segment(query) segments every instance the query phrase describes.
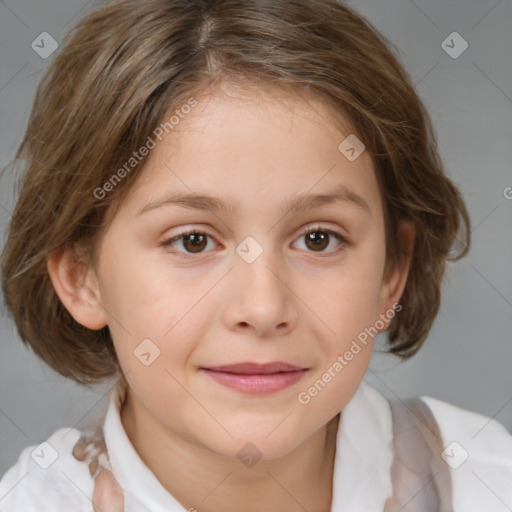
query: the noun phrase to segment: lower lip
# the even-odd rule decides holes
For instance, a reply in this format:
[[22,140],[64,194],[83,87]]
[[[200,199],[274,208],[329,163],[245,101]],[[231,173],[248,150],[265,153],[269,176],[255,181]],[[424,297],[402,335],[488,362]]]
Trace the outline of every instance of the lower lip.
[[308,370],[301,370],[270,374],[257,374],[253,375],[245,374],[239,374],[223,372],[219,372],[206,369],[201,369],[215,381],[225,386],[247,394],[266,394],[278,392],[298,382]]

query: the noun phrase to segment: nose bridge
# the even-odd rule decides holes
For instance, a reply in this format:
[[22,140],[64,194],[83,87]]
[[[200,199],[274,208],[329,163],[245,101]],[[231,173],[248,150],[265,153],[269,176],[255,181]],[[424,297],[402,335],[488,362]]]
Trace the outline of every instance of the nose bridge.
[[233,329],[239,326],[252,326],[260,335],[285,326],[291,327],[296,320],[295,306],[293,302],[293,296],[285,284],[286,280],[283,274],[283,267],[279,253],[269,245],[265,246],[253,237],[249,236],[236,247],[237,254],[232,278],[234,282],[234,288],[229,301],[227,320]]
[[258,295],[253,295],[255,300],[259,294],[268,295],[267,300],[274,300],[282,295],[284,290],[282,290],[283,283],[277,277],[281,268],[279,255],[271,245],[268,237],[261,243],[251,236],[248,236],[237,246],[236,251],[238,256],[235,268],[236,274],[243,288],[249,288],[252,293]]

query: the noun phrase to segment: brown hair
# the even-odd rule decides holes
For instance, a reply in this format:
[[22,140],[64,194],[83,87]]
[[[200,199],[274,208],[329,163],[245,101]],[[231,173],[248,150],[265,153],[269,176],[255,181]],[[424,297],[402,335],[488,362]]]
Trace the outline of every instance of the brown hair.
[[108,327],[93,332],[77,323],[63,306],[53,288],[47,270],[47,257],[54,248],[81,246],[92,249],[119,204],[143,166],[126,173],[99,199],[96,193],[150,138],[165,114],[221,80],[245,86],[283,88],[294,94],[303,94],[329,105],[333,120],[341,114],[349,118],[373,159],[384,202],[387,265],[398,264],[404,254],[396,235],[400,219],[412,219],[417,231],[411,267],[401,302],[403,310],[392,320],[388,333],[390,351],[406,359],[417,351],[424,341],[440,306],[440,288],[447,258],[458,231],[463,249],[453,259],[466,255],[469,245],[469,218],[461,195],[444,173],[430,118],[405,71],[391,50],[394,46],[370,23],[344,4],[329,0],[122,0],[110,3],[86,16],[64,40],[61,49],[38,86],[27,131],[15,157],[25,161],[26,169],[20,180],[20,192],[2,259],[3,287],[6,303],[16,323],[21,339],[58,372],[82,383],[92,383],[117,372],[117,362]]

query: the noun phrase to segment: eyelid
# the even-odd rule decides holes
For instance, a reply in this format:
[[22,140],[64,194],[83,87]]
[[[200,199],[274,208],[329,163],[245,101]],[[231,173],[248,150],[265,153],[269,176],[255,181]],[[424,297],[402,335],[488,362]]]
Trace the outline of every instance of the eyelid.
[[309,224],[299,230],[299,237],[304,236],[304,235],[314,231],[320,231],[324,232],[338,236],[342,239],[348,243],[348,238],[343,234],[337,230],[333,228],[325,227],[327,226],[317,223],[313,225]]

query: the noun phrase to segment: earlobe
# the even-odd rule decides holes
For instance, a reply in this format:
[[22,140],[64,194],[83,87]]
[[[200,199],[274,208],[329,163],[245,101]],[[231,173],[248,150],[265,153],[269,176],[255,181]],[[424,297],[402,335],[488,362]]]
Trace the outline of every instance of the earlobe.
[[94,269],[84,261],[79,259],[69,251],[62,247],[51,252],[47,259],[48,272],[54,288],[62,303],[77,322],[86,327],[93,330],[101,329],[107,325],[107,317],[102,305],[98,283]]

